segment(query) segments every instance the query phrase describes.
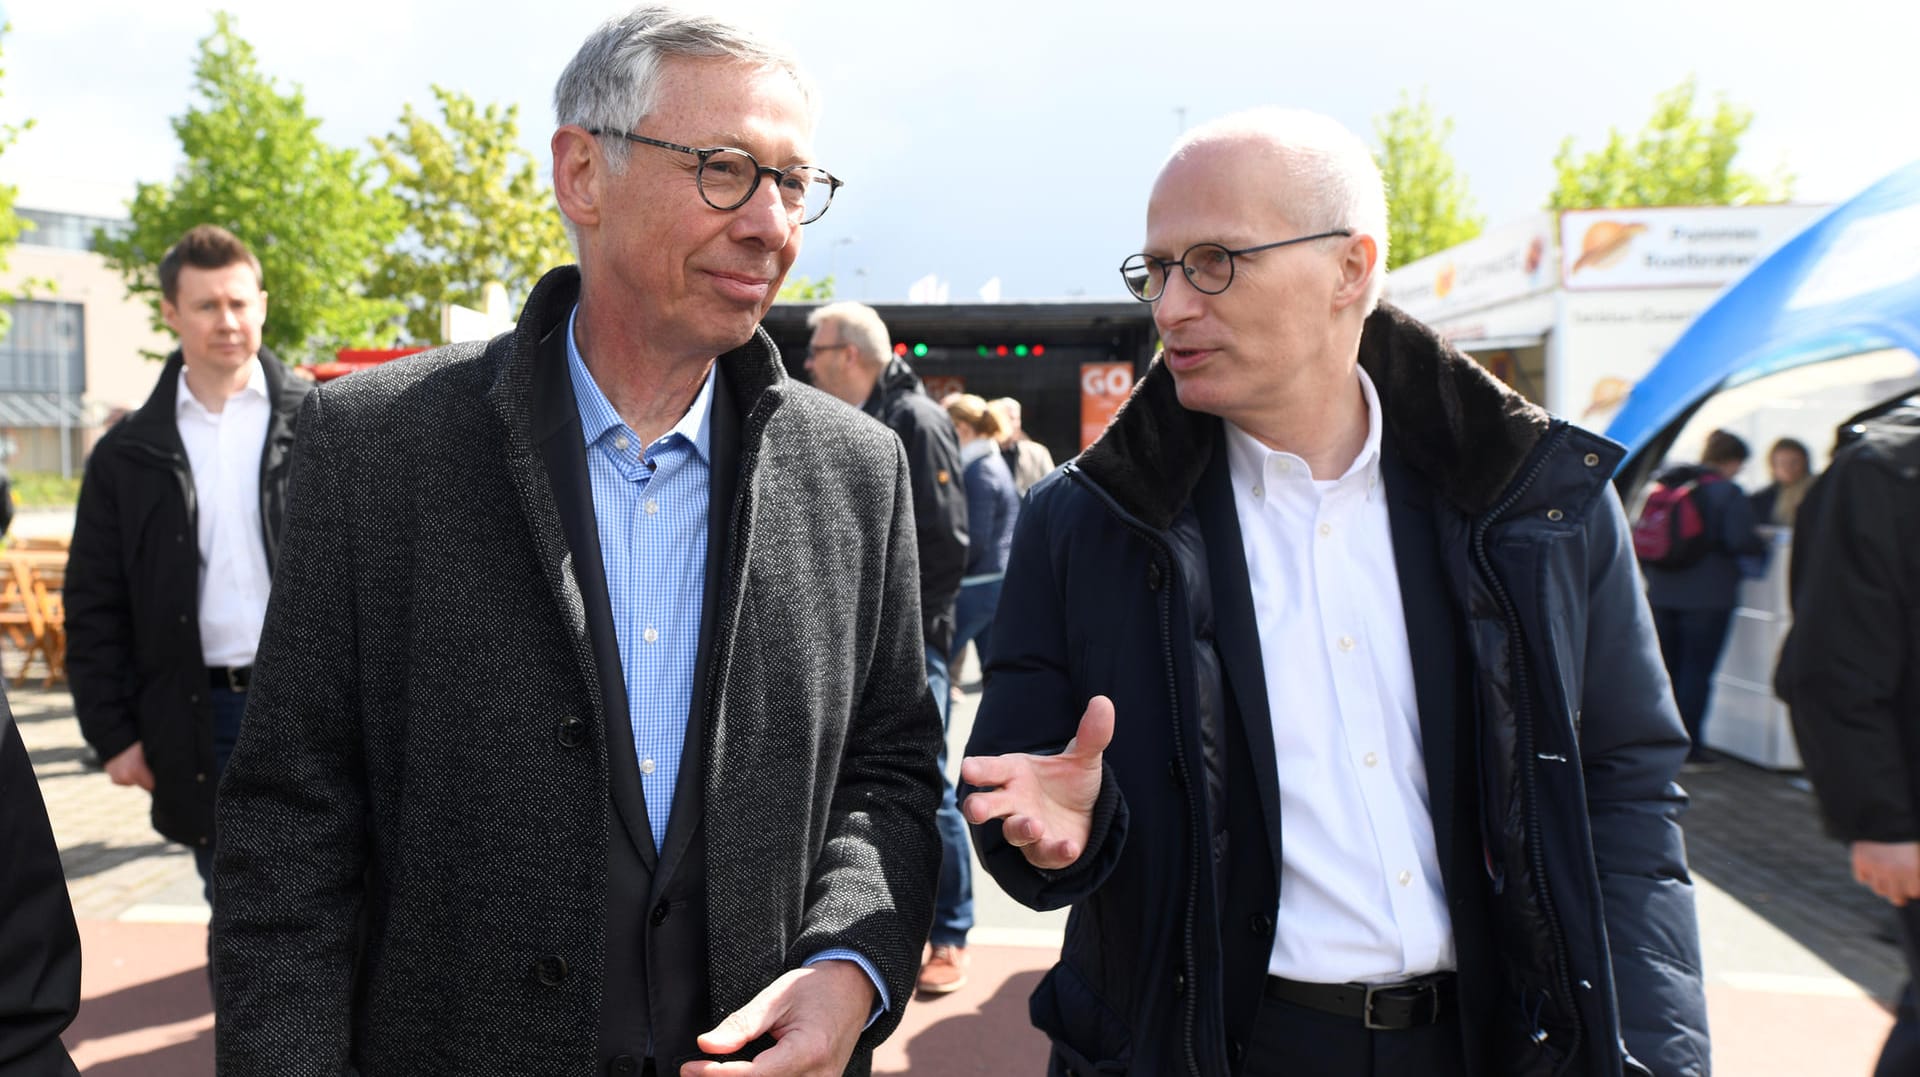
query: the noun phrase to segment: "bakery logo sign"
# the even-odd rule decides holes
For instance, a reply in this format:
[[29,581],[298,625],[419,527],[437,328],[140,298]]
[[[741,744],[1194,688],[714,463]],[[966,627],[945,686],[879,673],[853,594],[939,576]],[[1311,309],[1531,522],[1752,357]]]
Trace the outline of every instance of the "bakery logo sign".
[[1746,206],[1742,207],[1694,207],[1569,211],[1561,215],[1562,281],[1568,289],[1719,287],[1731,282],[1819,216],[1820,206]]

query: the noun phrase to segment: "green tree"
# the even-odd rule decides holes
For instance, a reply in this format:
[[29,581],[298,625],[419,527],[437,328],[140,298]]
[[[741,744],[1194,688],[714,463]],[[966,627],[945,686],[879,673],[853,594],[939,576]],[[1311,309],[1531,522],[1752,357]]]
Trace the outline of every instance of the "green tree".
[[834,299],[835,281],[834,276],[830,274],[816,280],[808,277],[792,277],[785,282],[779,292],[776,301],[822,301]]
[[1403,89],[1398,106],[1374,120],[1374,129],[1380,148],[1376,157],[1386,184],[1389,204],[1389,270],[1474,238],[1484,229],[1484,218],[1476,212],[1466,183],[1445,145],[1455,126],[1450,118],[1437,117],[1424,92],[1416,102]]
[[[0,271],[8,268],[7,254],[16,244],[26,225],[14,211],[14,203],[17,196],[17,187],[0,182]],[[16,124],[0,122],[0,155],[13,144],[21,134],[33,126],[33,121],[28,119]],[[13,296],[0,291],[0,337],[4,337],[11,325],[11,314],[3,305],[11,302]],[[0,24],[0,40],[11,29],[10,24]],[[0,77],[4,77],[4,68],[0,68]]]
[[201,222],[225,226],[249,245],[261,262],[270,304],[263,341],[290,362],[341,346],[370,344],[391,331],[401,304],[368,293],[374,263],[401,228],[399,203],[370,184],[370,165],[354,150],[331,147],[318,136],[319,119],[307,115],[303,91],[296,85],[285,91],[259,68],[253,47],[238,35],[232,15],[216,12],[214,32],[200,41],[193,84],[199,103],[171,122],[186,159],[170,184],[140,183],[129,206],[131,228],[122,238],[102,237],[98,248],[127,282],[129,295],[146,297],[159,321],[158,259],[181,234]]
[[383,256],[369,294],[399,301],[406,305],[405,330],[418,343],[439,343],[442,305],[452,303],[478,308],[488,281],[503,283],[509,295],[523,300],[546,269],[574,260],[550,187],[539,179],[533,157],[519,143],[518,106],[478,106],[470,95],[434,86],[442,118],[439,124],[407,105],[393,134],[372,140],[374,154],[387,173],[386,189],[405,207],[407,231]]
[[1732,205],[1783,201],[1792,196],[1792,176],[1779,169],[1770,180],[1733,167],[1742,139],[1753,122],[1753,111],[1734,104],[1722,94],[1711,114],[1695,115],[1697,80],[1691,77],[1657,96],[1654,111],[1645,128],[1633,139],[1612,128],[1604,149],[1576,155],[1572,136],[1565,138],[1555,158],[1556,186],[1547,203],[1551,209],[1688,205]]

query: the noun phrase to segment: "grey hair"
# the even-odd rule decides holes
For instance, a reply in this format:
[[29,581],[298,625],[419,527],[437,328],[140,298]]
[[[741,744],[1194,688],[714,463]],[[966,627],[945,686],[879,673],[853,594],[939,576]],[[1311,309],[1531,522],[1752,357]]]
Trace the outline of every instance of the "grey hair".
[[1331,117],[1303,110],[1263,106],[1211,120],[1182,135],[1169,155],[1170,161],[1203,144],[1253,139],[1271,146],[1279,172],[1292,182],[1276,188],[1286,191],[1290,201],[1281,207],[1290,221],[1308,234],[1345,229],[1374,238],[1376,257],[1368,284],[1364,312],[1372,313],[1385,289],[1389,242],[1387,201],[1383,178],[1372,152],[1359,137]]
[[[794,79],[810,115],[817,117],[818,105],[814,88],[790,50],[737,25],[715,17],[688,14],[666,5],[647,5],[605,22],[588,37],[562,74],[553,92],[557,127],[573,124],[590,129],[629,131],[656,107],[662,63],[672,58],[729,59],[760,67],[783,70]],[[603,154],[613,174],[624,173],[632,146],[623,138],[601,139]],[[577,228],[563,212],[561,220],[577,254],[579,243]]]
[[839,328],[844,343],[850,344],[868,367],[882,367],[892,356],[892,346],[890,333],[884,322],[873,308],[863,303],[845,301],[825,305],[809,313],[807,324],[810,329],[816,329],[827,322]]

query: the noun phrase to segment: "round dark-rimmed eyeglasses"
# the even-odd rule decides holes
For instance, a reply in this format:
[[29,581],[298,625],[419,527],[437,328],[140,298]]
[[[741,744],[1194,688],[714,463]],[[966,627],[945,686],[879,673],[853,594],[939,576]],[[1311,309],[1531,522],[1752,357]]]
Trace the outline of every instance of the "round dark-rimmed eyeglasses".
[[1234,278],[1236,257],[1331,237],[1351,237],[1352,229],[1338,229],[1281,241],[1238,249],[1230,249],[1218,243],[1204,242],[1190,246],[1178,260],[1168,261],[1142,253],[1131,256],[1122,263],[1120,271],[1130,293],[1142,302],[1154,302],[1164,293],[1170,269],[1177,265],[1192,286],[1202,294],[1217,295],[1227,290]]
[[628,131],[606,128],[587,128],[589,134],[595,136],[621,137],[629,141],[697,157],[696,185],[704,201],[716,210],[731,211],[745,205],[755,194],[763,176],[772,176],[790,217],[799,225],[809,224],[823,216],[843,181],[816,167],[801,164],[781,170],[760,164],[748,151],[730,147],[698,148],[641,136]]

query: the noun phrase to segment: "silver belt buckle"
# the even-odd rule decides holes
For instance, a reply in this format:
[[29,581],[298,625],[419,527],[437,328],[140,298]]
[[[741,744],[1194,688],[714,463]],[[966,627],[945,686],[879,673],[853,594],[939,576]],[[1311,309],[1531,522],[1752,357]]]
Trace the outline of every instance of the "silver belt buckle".
[[[1363,1001],[1363,1026],[1369,1030],[1393,1030],[1388,1026],[1377,1023],[1374,1018],[1374,1010],[1376,993],[1382,985],[1368,984]],[[1400,985],[1383,985],[1387,987],[1392,987]]]

